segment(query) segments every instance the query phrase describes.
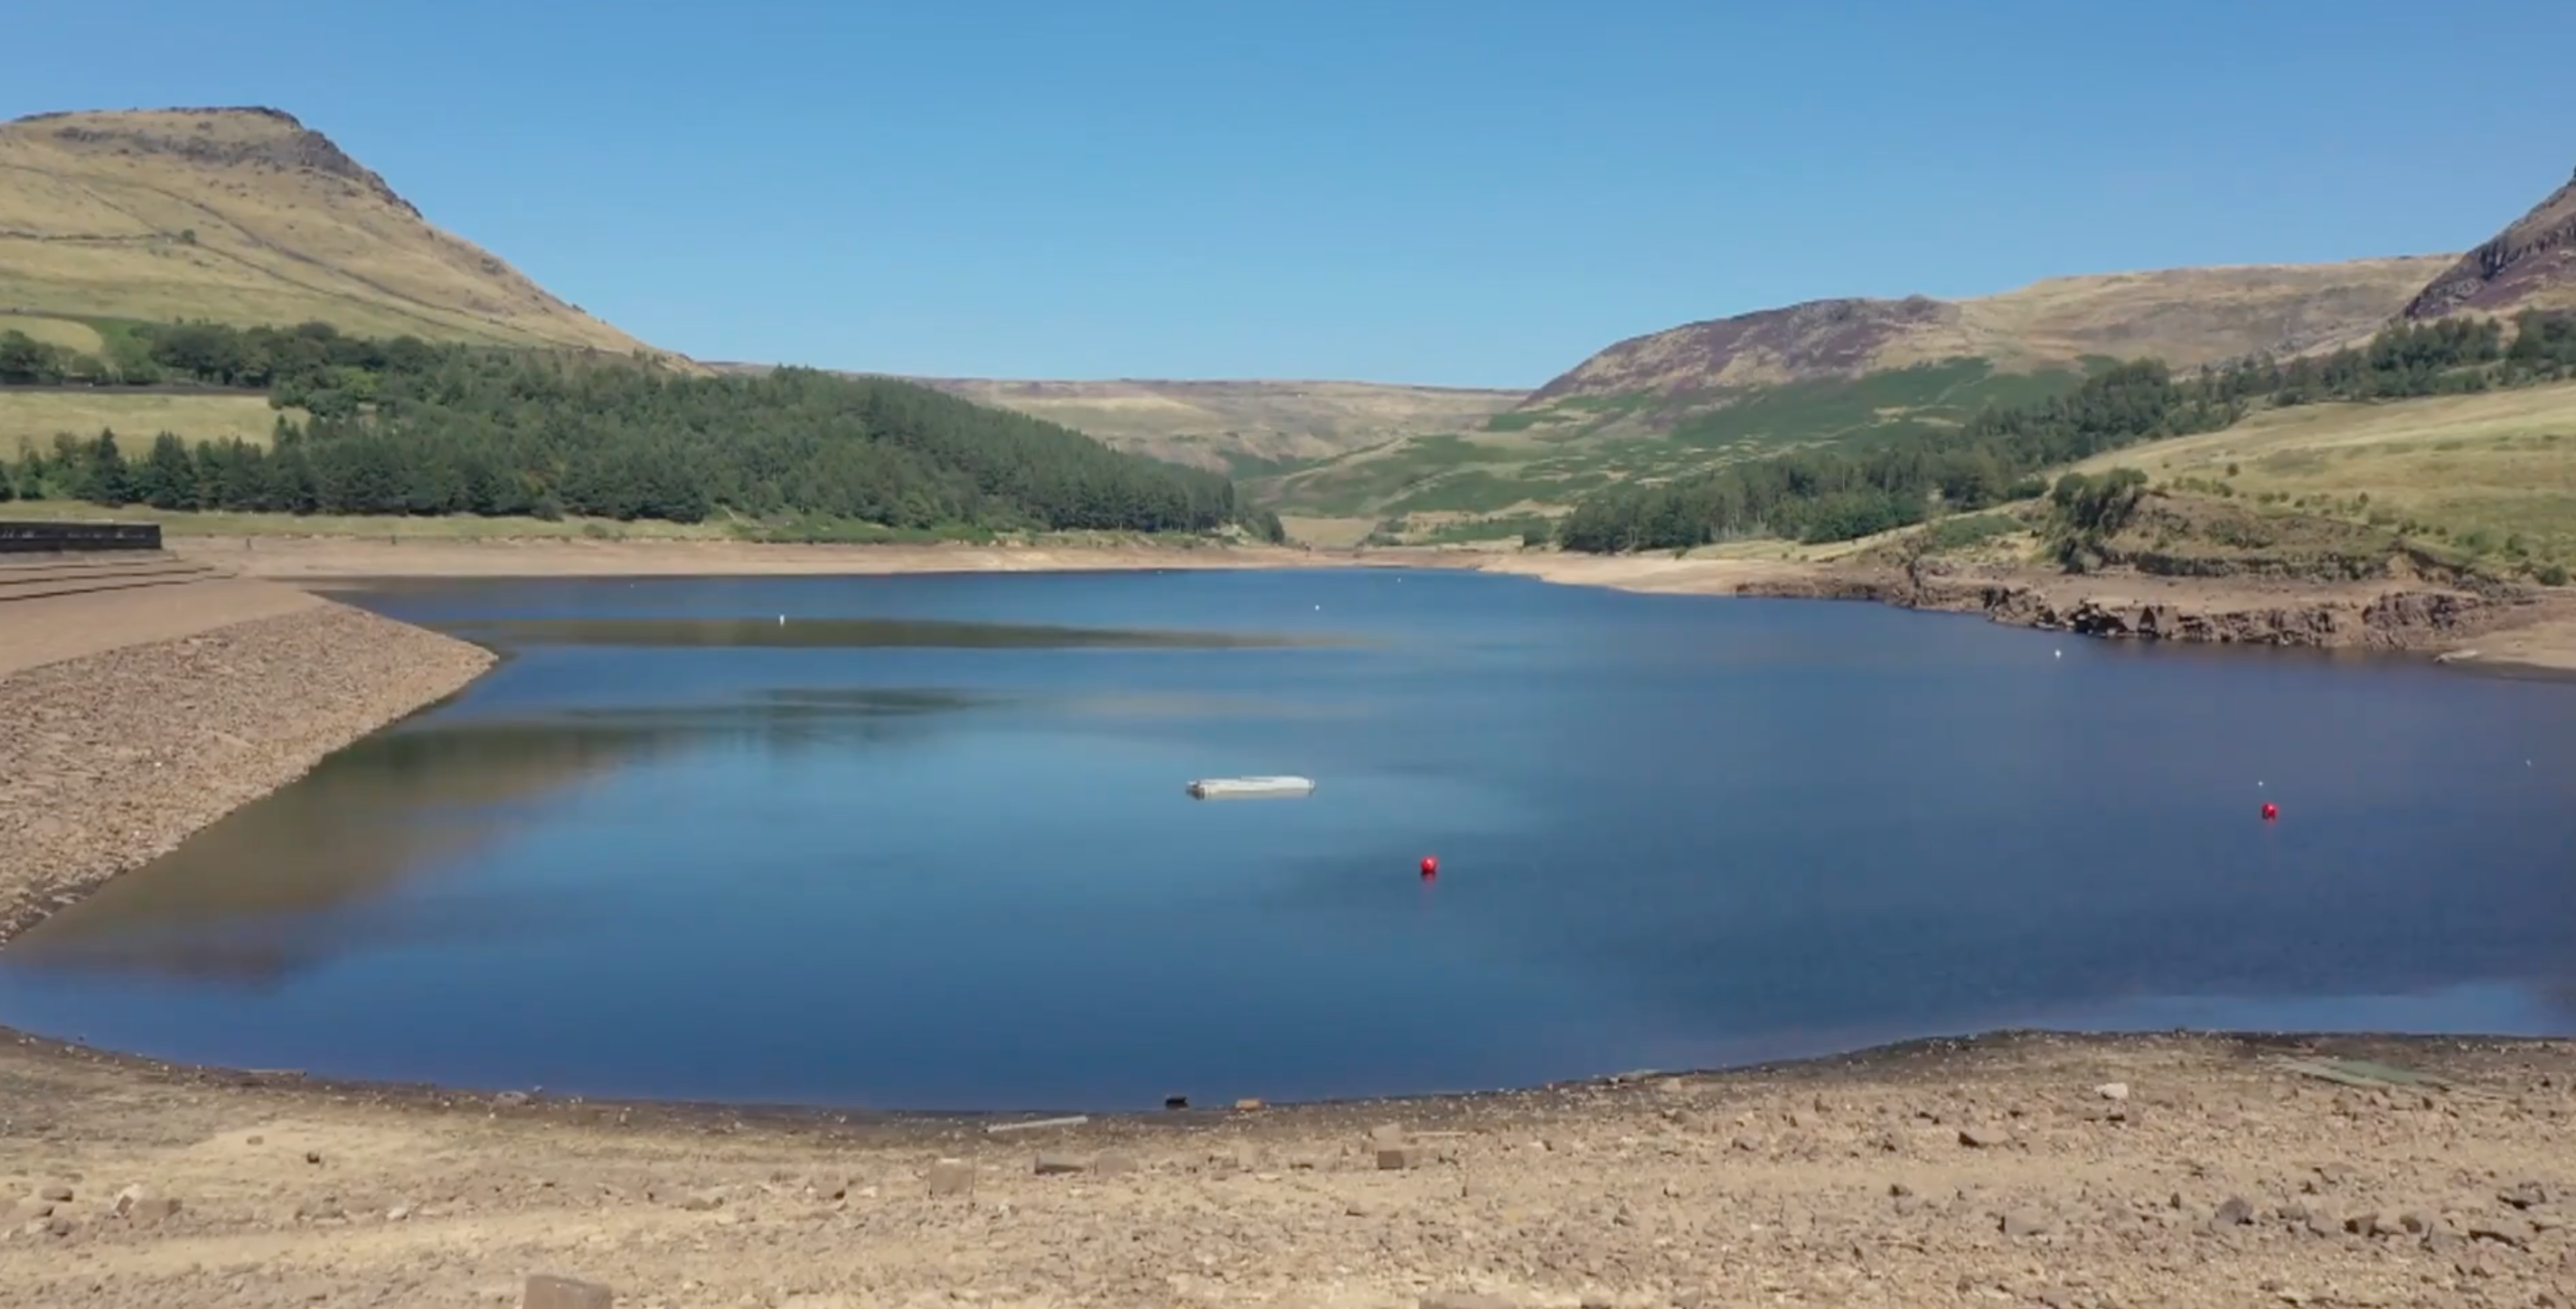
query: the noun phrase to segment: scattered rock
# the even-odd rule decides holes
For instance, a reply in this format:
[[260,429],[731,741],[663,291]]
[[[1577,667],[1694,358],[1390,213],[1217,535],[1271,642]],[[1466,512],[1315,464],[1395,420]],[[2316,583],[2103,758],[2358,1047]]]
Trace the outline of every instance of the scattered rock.
[[2466,1234],[2474,1240],[2482,1240],[2517,1248],[2526,1248],[2536,1234],[2530,1223],[2518,1217],[2498,1216],[2472,1219],[2466,1225]]
[[398,1204],[387,1210],[385,1217],[388,1222],[400,1222],[405,1221],[412,1216],[413,1211],[409,1205]]
[[532,1098],[527,1092],[512,1090],[499,1093],[493,1097],[492,1103],[495,1108],[516,1108],[525,1106],[531,1103]]
[[299,1221],[320,1222],[346,1220],[346,1210],[336,1197],[325,1197],[321,1199],[299,1203],[294,1212],[294,1217]]
[[1264,1106],[1264,1102],[1257,1098],[1246,1097],[1238,1099],[1233,1106],[1237,1111],[1246,1112],[1260,1111]]
[[2251,1223],[2253,1212],[2252,1203],[2241,1197],[2231,1197],[2219,1205],[2212,1215],[2212,1226],[2241,1226]]
[[930,1195],[937,1196],[967,1195],[972,1192],[975,1175],[971,1166],[955,1161],[943,1161],[932,1166],[925,1176],[925,1188]]
[[1083,1160],[1069,1155],[1041,1153],[1034,1159],[1034,1174],[1042,1176],[1062,1175],[1081,1173],[1087,1169]]
[[263,1135],[254,1134],[247,1137],[245,1141],[246,1146],[257,1147],[265,1145],[265,1139]]
[[2102,1099],[2115,1102],[2126,1102],[2130,1097],[2130,1089],[2127,1083],[2115,1081],[2103,1084],[2095,1088],[2096,1094]]
[[1114,1176],[1131,1174],[1142,1171],[1142,1161],[1132,1154],[1111,1150],[1098,1156],[1091,1162],[1091,1172],[1105,1176]]
[[2013,1139],[2010,1133],[2002,1129],[1973,1126],[1962,1128],[1956,1136],[1962,1146],[1980,1149],[1999,1148],[2009,1145]]
[[74,1229],[74,1223],[68,1217],[56,1216],[43,1220],[43,1231],[51,1237],[60,1238],[69,1236]]
[[1999,1221],[1999,1228],[2005,1236],[2018,1238],[2047,1235],[2056,1231],[2059,1224],[2055,1215],[2043,1210],[2024,1208],[2006,1212]]
[[1514,1309],[1512,1302],[1502,1297],[1478,1293],[1453,1291],[1431,1293],[1422,1297],[1419,1302],[1420,1309]]
[[76,1197],[73,1189],[64,1185],[54,1184],[41,1187],[36,1194],[38,1200],[47,1203],[69,1203]]
[[683,1210],[695,1212],[711,1211],[721,1207],[727,1202],[722,1188],[708,1188],[689,1193],[681,1200],[680,1206]]
[[2550,1199],[2547,1191],[2539,1182],[2525,1181],[2499,1192],[2498,1198],[2501,1202],[2518,1210],[2527,1210],[2548,1204]]
[[317,1151],[307,1151],[304,1156],[305,1162],[309,1165],[321,1165],[323,1156]]
[[537,1274],[526,1279],[521,1298],[521,1309],[612,1309],[614,1297],[610,1288],[597,1284],[553,1275]]
[[1424,1160],[1424,1153],[1419,1147],[1397,1146],[1382,1146],[1375,1151],[1377,1169],[1390,1171],[1410,1169],[1419,1166]]

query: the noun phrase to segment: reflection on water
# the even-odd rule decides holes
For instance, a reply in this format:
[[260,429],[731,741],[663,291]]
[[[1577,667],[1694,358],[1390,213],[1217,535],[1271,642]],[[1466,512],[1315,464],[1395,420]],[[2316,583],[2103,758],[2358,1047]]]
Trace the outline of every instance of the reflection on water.
[[905,619],[799,618],[788,622],[783,614],[777,619],[725,618],[614,618],[485,620],[452,625],[453,633],[479,643],[507,646],[578,645],[634,647],[787,647],[1027,649],[1059,648],[1176,649],[1261,648],[1324,644],[1320,639],[1275,635],[1180,631],[1100,629],[1061,626]]
[[[1351,574],[556,583],[412,588],[368,603],[510,646],[512,658],[457,701],[354,748],[0,951],[0,1021],[180,1059],[567,1091],[954,1107],[1150,1105],[1169,1092],[1283,1098],[1496,1086],[1619,1068],[1753,1060],[1996,1025],[2261,1025],[2569,1033],[2576,982],[2576,757],[2576,687],[2465,679],[2410,664],[2105,646],[1869,607],[1626,596],[1463,575]],[[1181,794],[1191,777],[1279,773],[1320,780],[1299,805],[1206,806]]]

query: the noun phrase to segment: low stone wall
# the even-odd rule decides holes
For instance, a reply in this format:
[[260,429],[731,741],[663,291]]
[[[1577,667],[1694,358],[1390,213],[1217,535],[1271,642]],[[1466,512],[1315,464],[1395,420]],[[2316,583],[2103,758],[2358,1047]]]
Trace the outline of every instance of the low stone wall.
[[301,776],[331,752],[463,687],[491,665],[494,656],[475,646],[346,606],[326,603],[181,637],[53,662],[0,679],[0,942],[9,939],[106,880],[166,852],[199,828]]

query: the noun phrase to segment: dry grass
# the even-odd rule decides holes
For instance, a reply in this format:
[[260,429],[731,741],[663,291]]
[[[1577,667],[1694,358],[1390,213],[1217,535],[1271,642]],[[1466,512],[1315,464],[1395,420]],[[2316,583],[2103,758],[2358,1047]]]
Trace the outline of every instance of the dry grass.
[[557,298],[496,257],[427,223],[377,178],[289,119],[250,111],[125,111],[57,116],[0,124],[0,308],[69,315],[286,324],[321,318],[354,333],[507,344],[588,347],[622,353],[647,347]]
[[2369,337],[2452,260],[2444,254],[2307,265],[2260,265],[2175,269],[2052,278],[2004,293],[1939,304],[1938,311],[1901,323],[1868,307],[1848,316],[1815,316],[1721,355],[1712,354],[1703,331],[1689,325],[1623,342],[1571,370],[1575,396],[1743,389],[1967,358],[1985,358],[2006,372],[2071,367],[2089,358],[2157,357],[2182,368],[2263,351],[2293,353],[2339,346]]
[[2187,478],[2229,484],[2240,498],[2308,499],[2312,506],[2415,522],[2477,549],[2499,548],[2516,536],[2534,556],[2576,561],[2576,383],[2509,391],[2374,404],[2317,405],[2265,412],[2229,430],[2140,446],[2079,465],[2083,472],[2126,466],[2143,469],[2161,483]]
[[1181,463],[1226,470],[1242,459],[1284,463],[1324,459],[1407,436],[1467,429],[1520,401],[1521,392],[1324,381],[1003,381],[987,379],[919,379],[977,402],[1016,410],[1078,429],[1115,447]]
[[[13,457],[22,438],[44,448],[58,432],[89,438],[104,428],[115,431],[130,455],[159,433],[171,432],[197,443],[235,438],[266,445],[279,415],[261,395],[180,395],[107,391],[42,391],[0,390],[0,457]],[[305,415],[292,409],[285,415],[299,423]]]
[[85,354],[97,354],[104,350],[105,341],[98,331],[87,323],[69,319],[20,314],[0,314],[0,334],[15,331],[38,341]]

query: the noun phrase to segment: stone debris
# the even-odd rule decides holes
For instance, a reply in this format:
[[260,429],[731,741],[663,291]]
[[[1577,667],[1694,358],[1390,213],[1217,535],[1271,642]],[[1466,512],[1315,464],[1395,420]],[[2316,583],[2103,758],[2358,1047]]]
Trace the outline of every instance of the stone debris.
[[932,1196],[958,1196],[971,1194],[974,1188],[975,1172],[971,1166],[957,1161],[942,1161],[929,1168],[924,1179],[925,1190]]
[[1411,1169],[1419,1166],[1425,1159],[1425,1152],[1418,1146],[1381,1146],[1375,1152],[1376,1167],[1383,1171],[1395,1171]]
[[2012,1134],[2004,1129],[1980,1126],[1961,1127],[1956,1136],[1960,1145],[1975,1149],[2001,1148],[2010,1145],[2013,1140]]
[[600,1284],[547,1274],[527,1276],[520,1299],[521,1309],[613,1309],[614,1295],[610,1288]]

